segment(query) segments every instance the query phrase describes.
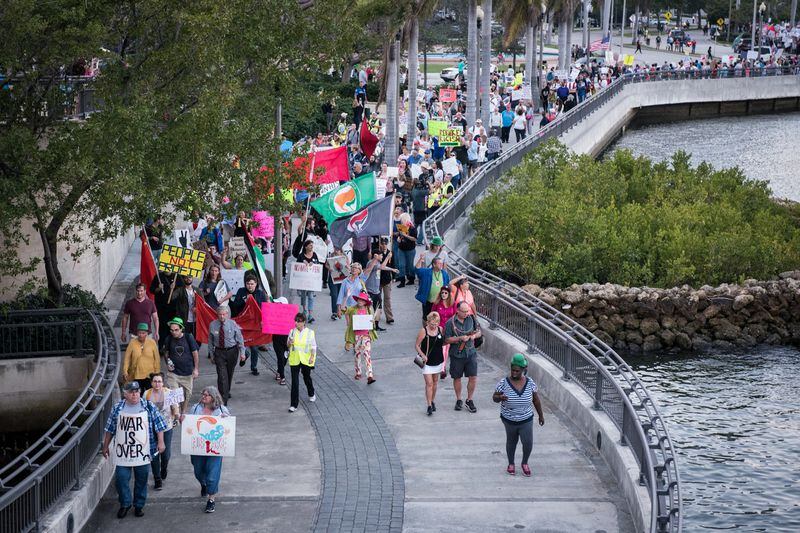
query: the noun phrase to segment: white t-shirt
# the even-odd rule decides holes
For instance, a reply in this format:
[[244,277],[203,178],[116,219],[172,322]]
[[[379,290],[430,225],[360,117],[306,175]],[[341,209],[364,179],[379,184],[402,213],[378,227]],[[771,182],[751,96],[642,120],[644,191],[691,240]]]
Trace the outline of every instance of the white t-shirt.
[[526,127],[526,120],[524,112],[523,114],[515,114],[512,124],[514,129],[520,130],[524,130]]

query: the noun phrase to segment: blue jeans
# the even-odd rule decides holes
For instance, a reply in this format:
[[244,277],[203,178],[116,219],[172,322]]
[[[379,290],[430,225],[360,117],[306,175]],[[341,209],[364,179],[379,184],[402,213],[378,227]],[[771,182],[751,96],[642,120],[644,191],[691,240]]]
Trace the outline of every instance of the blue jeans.
[[300,298],[300,303],[302,307],[303,311],[307,316],[307,318],[311,316],[311,313],[313,309],[315,296],[315,292],[306,290],[297,290],[298,294]]
[[328,282],[328,287],[330,292],[331,304],[331,313],[333,314],[337,313],[338,309],[337,303],[340,287],[341,285],[333,282],[332,278],[329,273]]
[[[129,507],[133,504],[137,508],[143,508],[146,502],[147,494],[147,486],[150,467],[148,464],[136,467],[115,466],[115,483],[118,494],[119,502],[121,507]],[[134,478],[134,484],[133,501],[131,497],[130,483],[132,475]]]
[[396,257],[396,267],[399,271],[398,277],[402,280],[404,276],[410,281],[413,281],[414,277],[414,263],[416,251],[415,249],[406,251],[398,249],[398,254]]
[[167,472],[168,464],[171,454],[171,443],[173,430],[171,428],[164,433],[165,452],[156,454],[151,463],[151,469],[155,480],[162,479]]
[[394,239],[392,242],[392,252],[395,259],[396,267],[401,271],[397,273],[394,278],[395,280],[399,280],[403,277],[402,273],[402,269],[399,265],[402,260],[400,257],[400,252],[398,243]]
[[259,353],[258,346],[254,346],[250,347],[246,347],[245,351],[246,355],[250,358],[250,367],[252,371],[258,370],[257,369],[259,357]]
[[202,456],[192,455],[191,460],[194,470],[195,477],[202,486],[206,487],[209,496],[215,495],[218,491],[219,483],[221,475],[222,463],[222,457]]

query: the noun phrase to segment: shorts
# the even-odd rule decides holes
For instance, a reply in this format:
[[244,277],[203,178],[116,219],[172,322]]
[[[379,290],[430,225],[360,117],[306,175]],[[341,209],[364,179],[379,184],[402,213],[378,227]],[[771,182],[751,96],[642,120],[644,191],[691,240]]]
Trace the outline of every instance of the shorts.
[[478,369],[477,360],[477,356],[472,356],[474,357],[460,358],[450,357],[450,374],[453,379],[458,379],[462,377],[473,377],[477,376]]

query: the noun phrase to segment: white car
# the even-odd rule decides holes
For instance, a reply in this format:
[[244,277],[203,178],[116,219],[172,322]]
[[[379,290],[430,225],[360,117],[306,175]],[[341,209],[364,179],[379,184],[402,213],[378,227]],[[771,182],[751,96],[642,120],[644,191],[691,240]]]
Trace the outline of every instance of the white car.
[[[442,79],[447,83],[452,83],[456,78],[458,74],[458,65],[453,67],[449,67],[442,70],[440,75]],[[495,73],[497,69],[497,65],[492,62],[490,69],[490,73]],[[468,67],[464,67],[464,76],[466,77],[468,74]]]

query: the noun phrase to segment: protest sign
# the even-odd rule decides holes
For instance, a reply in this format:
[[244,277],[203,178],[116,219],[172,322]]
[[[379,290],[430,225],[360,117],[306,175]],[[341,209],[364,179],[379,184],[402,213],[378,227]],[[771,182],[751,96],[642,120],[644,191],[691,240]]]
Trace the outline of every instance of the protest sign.
[[177,405],[183,402],[185,398],[183,388],[179,386],[175,389],[171,390],[165,395],[164,400],[164,405],[167,406]]
[[212,456],[235,456],[235,440],[236,418],[232,416],[226,417],[207,415],[186,415],[181,425],[181,453],[185,455]]
[[327,264],[333,283],[340,284],[348,275],[347,258],[343,255],[339,255],[335,256],[327,257]]
[[299,310],[298,304],[290,304],[270,303],[266,302],[261,304],[262,324],[262,332],[266,334],[288,335],[291,330],[296,326],[294,320]]
[[431,137],[439,136],[441,131],[448,128],[448,124],[447,121],[437,120],[428,120],[428,132]]
[[372,330],[374,322],[374,315],[363,315],[356,314],[352,315],[353,323],[353,331],[366,330]]
[[418,179],[422,172],[422,170],[421,165],[417,164],[412,164],[410,168],[410,172],[413,180],[414,180]]
[[224,280],[220,280],[217,284],[214,291],[214,295],[218,302],[227,296],[230,291],[229,288]]
[[289,288],[299,290],[322,291],[322,271],[323,269],[321,264],[313,264],[296,262],[292,264]]
[[572,80],[572,81],[576,80],[578,76],[580,73],[580,69],[576,68],[572,68],[570,72],[570,80]]
[[605,53],[605,62],[608,64],[614,64],[614,54],[611,50],[606,50]]
[[165,272],[188,276],[199,277],[202,271],[206,256],[206,252],[198,250],[165,244],[162,249],[158,263],[158,270]]
[[399,173],[399,171],[398,167],[394,166],[387,166],[386,173],[386,177],[391,178],[398,177]]
[[247,248],[244,241],[244,237],[233,237],[228,241],[228,245],[230,252],[228,257],[233,258],[238,254],[242,254],[247,257]]
[[439,90],[439,97],[440,101],[444,103],[455,102],[457,97],[457,91],[454,89],[447,89],[443,88]]
[[563,80],[567,78],[567,71],[565,70],[555,70],[554,72],[554,76],[560,80]]
[[147,412],[132,414],[120,412],[117,419],[116,431],[114,439],[112,455],[114,460],[114,465],[132,467],[147,465],[151,462],[148,425],[149,421]]
[[175,239],[179,246],[184,248],[188,248],[191,244],[190,233],[188,228],[186,229],[175,229]]
[[331,183],[323,184],[320,188],[319,196],[322,196],[334,190],[340,186],[339,182],[335,182]]
[[314,235],[307,236],[307,240],[311,240],[313,243],[313,250],[317,257],[320,262],[325,262],[327,258],[328,254],[328,245],[321,237]]
[[[236,269],[222,269],[220,272],[223,281],[229,291],[235,294],[241,288],[245,286],[244,281],[245,269],[238,270]],[[227,292],[221,296],[224,297]],[[218,286],[222,284],[218,284]]]
[[458,163],[457,159],[455,157],[451,157],[442,161],[442,167],[443,171],[447,174],[451,174],[451,176],[455,176],[459,174],[459,170]]
[[439,146],[456,146],[460,145],[461,141],[461,137],[463,133],[460,128],[452,128],[450,129],[444,129],[440,131],[439,138]]
[[254,225],[251,229],[251,233],[254,237],[271,238],[274,236],[274,218],[270,216],[267,211],[252,211],[252,218]]
[[523,92],[520,88],[520,90],[512,90],[512,101],[518,101],[523,99],[524,97]]
[[386,196],[387,181],[384,175],[376,175],[375,180],[375,194],[377,200]]
[[632,66],[634,63],[634,56],[629,54],[625,54],[624,57],[624,65],[628,66]]

